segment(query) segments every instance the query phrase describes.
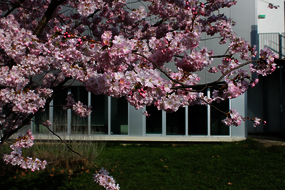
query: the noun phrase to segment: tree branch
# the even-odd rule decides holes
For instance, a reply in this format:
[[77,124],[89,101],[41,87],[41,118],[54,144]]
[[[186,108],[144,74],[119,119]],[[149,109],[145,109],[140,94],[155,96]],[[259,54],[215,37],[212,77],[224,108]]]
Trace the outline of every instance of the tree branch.
[[[101,10],[99,9],[97,9],[93,12],[95,13],[93,13],[88,16],[87,15],[87,19],[91,18],[92,17],[98,12]],[[72,28],[75,29],[82,24],[81,20],[80,22],[76,23],[74,27]],[[105,2],[104,7],[106,4]]]
[[19,5],[25,1],[26,0],[19,0],[21,1],[17,1],[17,3],[13,6],[15,7],[11,7],[13,8],[9,10],[4,16],[5,17],[6,17],[11,13],[17,8],[21,6]]
[[82,158],[91,162],[94,167],[96,168],[97,171],[98,169],[98,167],[94,165],[94,164],[90,159],[83,156],[79,153],[72,149],[62,138],[48,127],[44,125],[53,135],[60,139],[61,143],[62,141],[70,151],[76,154]]
[[198,98],[198,99],[203,101],[204,102],[208,105],[209,105],[218,111],[226,115],[227,115],[229,114],[221,110],[215,106],[210,103],[209,103],[203,99],[202,98]]
[[66,0],[52,0],[52,1],[49,6],[44,15],[39,23],[38,27],[35,30],[33,34],[34,36],[35,34],[38,38],[40,35],[43,31],[50,19],[51,19],[52,15],[57,7],[65,1]]

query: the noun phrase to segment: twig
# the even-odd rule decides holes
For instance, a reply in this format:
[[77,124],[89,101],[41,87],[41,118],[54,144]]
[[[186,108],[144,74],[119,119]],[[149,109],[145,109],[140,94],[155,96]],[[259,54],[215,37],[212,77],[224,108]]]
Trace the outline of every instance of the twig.
[[134,70],[133,66],[125,62],[125,64],[126,64],[137,74],[138,74],[137,71]]
[[76,154],[82,158],[91,162],[91,163],[96,169],[97,171],[98,169],[98,167],[94,165],[94,164],[90,159],[83,156],[79,153],[72,149],[62,138],[48,127],[41,122],[37,122],[33,120],[31,120],[31,121],[42,124],[55,136],[60,139],[61,142],[65,144],[70,151]]
[[94,168],[95,166],[96,170],[99,170],[97,166],[95,165],[94,164],[89,158],[84,157],[79,153],[72,149],[63,139],[49,128],[50,127],[45,126],[52,134],[59,138],[61,142],[62,142],[66,145],[68,149],[82,158],[86,160],[90,161]]
[[220,112],[226,115],[227,115],[229,114],[221,110],[215,106],[209,103],[203,99],[201,98],[197,98],[199,99],[206,103],[208,105],[209,105]]

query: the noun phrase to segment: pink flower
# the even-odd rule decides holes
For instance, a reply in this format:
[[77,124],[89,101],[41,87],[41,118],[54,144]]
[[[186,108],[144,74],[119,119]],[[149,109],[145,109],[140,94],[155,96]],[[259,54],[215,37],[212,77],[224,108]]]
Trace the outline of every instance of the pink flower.
[[[252,125],[255,127],[260,124],[261,124],[261,120],[262,121],[260,118],[254,117],[253,120],[254,124]],[[265,123],[266,123],[266,122],[265,121]]]
[[118,190],[120,189],[119,184],[116,184],[116,183],[112,176],[109,176],[109,172],[103,168],[99,171],[99,172],[93,175],[93,177],[94,181],[98,183],[102,186],[108,190]]
[[27,148],[31,147],[34,143],[33,144],[34,137],[33,137],[31,132],[29,128],[26,133],[25,135],[18,135],[18,138],[17,138],[15,143],[10,146],[10,147],[13,151],[9,154],[11,155],[6,154],[5,153],[3,158],[6,163],[7,164],[11,163],[13,165],[18,165],[22,168],[25,169],[31,169],[31,171],[39,170],[40,168],[43,169],[44,169],[47,164],[48,163],[44,160],[45,161],[40,161],[37,157],[34,161],[32,158],[28,157],[26,158],[22,156],[22,148]]
[[229,114],[228,114],[226,119],[222,120],[222,121],[225,125],[232,126],[230,125],[239,126],[243,120],[242,116],[234,109],[230,109],[230,110]]
[[150,113],[149,115],[147,111],[144,111],[143,114],[144,115],[148,117],[150,116]]

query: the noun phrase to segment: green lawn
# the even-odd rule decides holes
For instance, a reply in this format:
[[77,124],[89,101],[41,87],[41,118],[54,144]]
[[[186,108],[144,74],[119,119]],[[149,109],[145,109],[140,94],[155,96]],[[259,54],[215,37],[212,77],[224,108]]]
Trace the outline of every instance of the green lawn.
[[[265,148],[258,143],[252,140],[229,143],[192,143],[176,145],[159,143],[123,146],[115,143],[108,143],[95,162],[96,166],[105,167],[119,184],[122,190],[153,189],[235,189],[241,190],[244,189],[250,190],[268,189],[272,190],[276,189],[285,190],[285,147],[276,147]],[[19,189],[23,190],[28,189],[91,189],[103,189],[93,182],[92,175],[94,172],[94,168],[83,168],[80,165],[75,168],[69,168],[49,165],[45,171],[30,172],[12,167],[3,166],[3,162],[1,162],[2,170],[0,185],[1,189]]]

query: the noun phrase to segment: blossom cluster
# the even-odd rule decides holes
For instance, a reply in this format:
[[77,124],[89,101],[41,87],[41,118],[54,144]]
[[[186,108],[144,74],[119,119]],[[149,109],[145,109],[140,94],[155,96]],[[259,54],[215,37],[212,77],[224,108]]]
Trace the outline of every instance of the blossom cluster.
[[22,156],[22,148],[28,148],[32,146],[33,146],[34,142],[33,143],[34,138],[30,130],[27,130],[26,134],[24,135],[19,134],[19,135],[14,144],[13,144],[9,147],[13,150],[12,151],[9,155],[5,153],[3,158],[7,165],[9,163],[13,165],[18,165],[22,168],[25,169],[29,169],[32,171],[43,169],[45,169],[45,168],[47,164],[46,160],[42,161],[37,158],[33,159],[34,158],[26,157]]
[[142,6],[139,7],[141,8],[133,10],[131,14],[130,12],[130,18],[134,19],[135,20],[139,20],[143,19],[147,17],[147,12],[146,12],[144,7]]
[[87,17],[89,15],[95,11],[93,10],[99,9],[103,7],[104,1],[102,0],[86,0],[84,1],[79,1],[78,5],[77,9],[78,7],[78,12],[83,16]]
[[244,119],[243,118],[235,109],[230,109],[229,113],[226,118],[227,119],[222,120],[222,122],[226,125],[231,126],[231,125],[235,126],[239,126]]
[[88,117],[91,113],[92,111],[91,110],[92,106],[91,105],[88,107],[81,102],[79,100],[76,104],[75,101],[72,97],[74,95],[70,94],[69,94],[66,99],[66,105],[64,105],[63,109],[71,109],[73,110],[75,114],[79,115],[81,117]]
[[191,54],[185,55],[182,60],[177,61],[176,66],[177,64],[177,67],[181,68],[185,71],[190,72],[200,71],[207,67],[212,63],[213,59],[212,60],[209,56],[213,55],[213,53],[211,50],[208,54],[206,46],[201,51],[197,52],[194,49]]
[[93,175],[93,178],[95,182],[99,183],[99,185],[103,186],[105,189],[110,190],[118,190],[120,189],[119,184],[116,184],[116,183],[112,176],[109,176],[109,172],[103,168],[99,171],[99,172]]
[[276,67],[277,64],[273,61],[279,57],[273,53],[270,49],[266,47],[260,51],[260,62],[259,62],[255,64],[250,64],[250,71],[255,73],[260,74],[263,76],[265,76],[269,74],[272,74],[273,71],[275,71]]

